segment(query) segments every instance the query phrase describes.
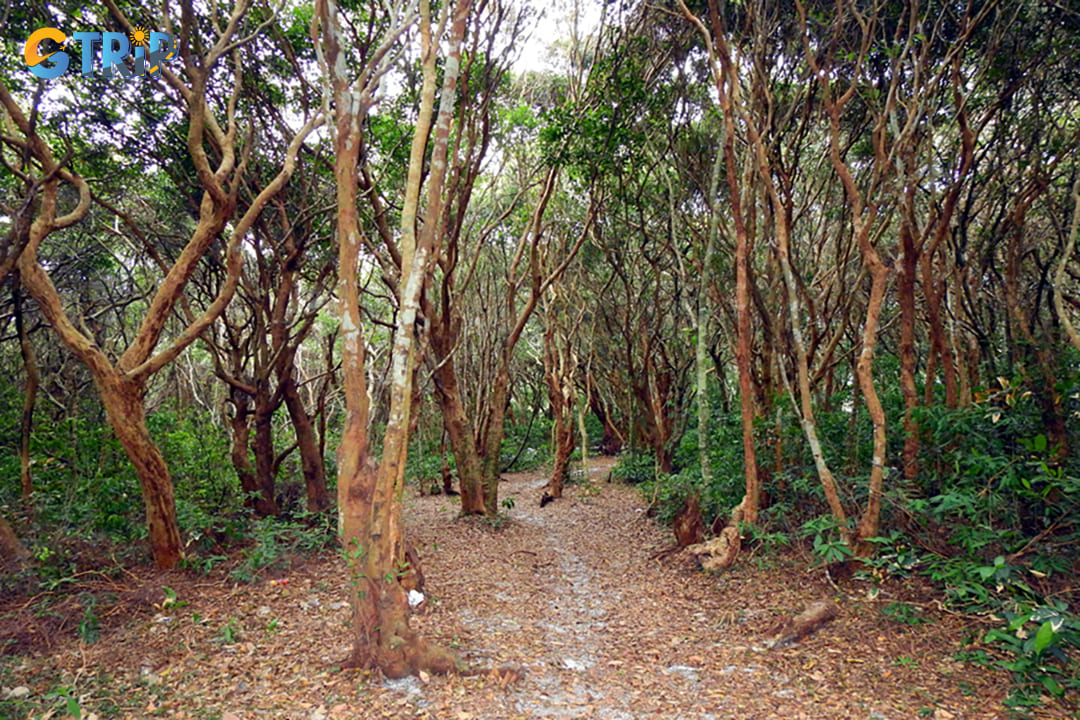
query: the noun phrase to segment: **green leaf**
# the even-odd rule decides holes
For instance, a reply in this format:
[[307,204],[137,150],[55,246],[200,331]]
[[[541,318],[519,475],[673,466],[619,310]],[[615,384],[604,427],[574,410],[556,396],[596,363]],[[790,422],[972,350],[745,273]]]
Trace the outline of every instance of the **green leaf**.
[[1040,654],[1054,639],[1056,634],[1050,621],[1046,621],[1040,627],[1035,637],[1033,648],[1034,654]]
[[1034,437],[1032,444],[1032,447],[1035,452],[1045,452],[1048,446],[1047,436],[1039,434]]
[[1053,678],[1047,675],[1043,675],[1039,679],[1044,688],[1052,695],[1056,697],[1062,697],[1064,694],[1064,688]]

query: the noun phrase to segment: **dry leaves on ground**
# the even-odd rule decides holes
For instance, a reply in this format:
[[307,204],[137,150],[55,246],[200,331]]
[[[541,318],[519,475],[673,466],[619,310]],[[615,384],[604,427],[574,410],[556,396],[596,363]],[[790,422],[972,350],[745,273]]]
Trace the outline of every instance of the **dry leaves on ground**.
[[[521,682],[505,682],[497,675],[410,678],[396,682],[337,667],[349,648],[344,576],[334,555],[296,567],[285,577],[239,586],[184,573],[132,576],[117,582],[116,598],[100,642],[83,646],[70,632],[44,653],[4,661],[3,684],[27,689],[28,697],[0,700],[0,717],[62,717],[67,697],[102,717],[244,720],[259,718],[338,720],[358,718],[504,719],[541,717],[634,720],[641,718],[852,718],[882,720],[923,717],[972,719],[1001,717],[1008,677],[955,661],[966,620],[935,614],[927,625],[902,625],[887,619],[855,580],[838,590],[803,562],[760,559],[748,552],[731,571],[718,575],[703,574],[685,554],[663,559],[656,552],[672,543],[667,532],[645,517],[644,503],[633,488],[602,482],[608,465],[597,465],[592,482],[569,486],[566,497],[540,509],[543,475],[513,474],[500,490],[514,504],[500,525],[458,518],[454,497],[412,497],[406,502],[409,528],[425,568],[427,601],[413,624],[428,637],[459,650],[475,667],[514,666],[525,671]],[[764,640],[814,601],[828,598],[839,605],[839,616],[801,641],[767,650]],[[173,589],[177,600],[165,605],[161,587]],[[4,706],[29,710],[20,715],[4,714]]]

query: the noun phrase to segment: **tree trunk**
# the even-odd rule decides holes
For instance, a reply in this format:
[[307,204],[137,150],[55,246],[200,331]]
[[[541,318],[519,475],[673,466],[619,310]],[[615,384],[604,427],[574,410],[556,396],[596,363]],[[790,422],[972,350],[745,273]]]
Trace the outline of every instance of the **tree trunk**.
[[721,178],[724,166],[723,153],[718,153],[714,161],[711,175],[708,201],[712,210],[710,216],[706,243],[702,253],[700,275],[698,287],[695,353],[696,398],[698,427],[697,434],[699,463],[703,484],[707,487],[711,487],[713,479],[710,451],[711,407],[708,389],[708,376],[709,360],[708,345],[712,342],[711,313],[708,294],[712,279],[712,266],[719,229],[720,217],[717,206]]
[[273,435],[273,422],[274,408],[269,395],[269,388],[265,380],[258,380],[256,384],[256,391],[254,399],[253,426],[254,434],[252,448],[255,460],[255,495],[246,497],[259,517],[275,516],[280,512],[275,497],[275,453]]
[[[1025,249],[1026,214],[1037,193],[1042,193],[1040,188],[1036,191],[1031,191],[1016,202],[1009,219],[1011,230],[1006,252],[1005,295],[1009,315],[1024,341],[1023,351],[1027,357],[1034,360],[1041,384],[1033,382],[1033,393],[1041,409],[1042,419],[1050,446],[1053,450],[1052,461],[1055,465],[1062,465],[1069,455],[1068,436],[1056,373],[1057,365],[1054,354],[1049,351],[1045,342],[1035,336],[1035,330],[1026,313],[1030,309],[1020,300],[1019,281],[1019,271],[1020,259]],[[1021,363],[1022,370],[1026,363]]]
[[642,427],[643,437],[654,453],[656,472],[664,474],[671,474],[673,467],[673,450],[670,445],[674,425],[669,403],[672,380],[668,371],[658,368],[653,358],[653,350],[647,344],[643,351],[644,361],[638,376],[632,383],[634,391],[643,410],[639,417]]
[[30,443],[33,426],[33,416],[40,376],[35,353],[25,325],[22,309],[22,298],[20,274],[17,269],[12,275],[13,293],[13,311],[20,349],[27,378],[24,393],[24,401],[20,422],[20,443],[19,448],[21,499],[25,511],[31,513],[33,509],[33,485],[31,471]]
[[94,378],[111,426],[133,464],[140,481],[146,514],[149,539],[155,564],[161,569],[172,569],[180,561],[182,549],[176,517],[173,487],[170,474],[159,449],[150,437],[146,424],[143,403],[145,384],[122,374],[112,367],[105,355],[74,327],[63,312],[57,291],[32,254],[25,253],[20,259],[20,270],[26,287],[61,338],[84,362]]
[[243,492],[245,505],[251,507],[253,497],[257,494],[258,486],[249,453],[250,431],[249,418],[251,413],[251,409],[247,393],[231,385],[230,392],[233,409],[230,424],[232,432],[230,458]]
[[181,540],[176,518],[174,492],[170,474],[161,452],[150,436],[146,423],[143,402],[144,389],[138,384],[115,373],[96,378],[103,403],[110,423],[117,437],[134,466],[140,481],[145,508],[149,540],[156,566],[160,569],[173,569],[178,563],[182,554]]
[[[339,297],[346,415],[338,459],[339,527],[351,585],[353,648],[349,666],[379,669],[390,678],[426,671],[446,673],[458,667],[456,657],[421,640],[409,627],[407,593],[401,581],[408,571],[403,537],[402,498],[412,403],[420,300],[439,242],[437,218],[442,207],[451,121],[454,113],[461,48],[470,10],[469,0],[454,6],[449,38],[432,37],[431,5],[425,0],[420,2],[420,55],[423,80],[401,212],[401,275],[397,319],[391,352],[390,402],[380,464],[375,463],[368,440],[369,409],[365,368],[365,347],[358,286],[360,259],[364,244],[357,210],[360,131],[384,66],[368,65],[355,85],[346,75],[345,48],[352,44],[344,34],[334,0],[316,0],[315,11],[321,28],[324,69],[334,96],[335,175],[339,245]],[[410,14],[392,15],[370,58],[383,58],[413,24]],[[430,133],[431,137],[428,219],[417,238],[419,200]],[[437,53],[443,39],[449,40],[440,104],[433,130]]]
[[[728,43],[724,20],[716,0],[708,0],[710,27],[702,23],[683,1],[679,0],[680,10],[706,41],[713,64],[713,77],[723,118],[722,155],[735,234],[736,306],[736,341],[735,356],[739,382],[745,483],[745,493],[742,501],[734,510],[728,527],[724,530],[731,546],[723,561],[732,564],[738,553],[739,534],[738,522],[755,523],[759,512],[761,487],[754,441],[754,399],[751,356],[752,337],[750,308],[751,286],[749,271],[750,231],[743,210],[743,201],[746,184],[741,182],[735,151],[736,135],[735,116],[743,113],[738,68]],[[720,157],[714,167],[714,187],[718,186]],[[713,224],[718,220],[717,208],[713,208]]]
[[[454,654],[425,642],[409,625],[409,608],[406,588],[402,581],[415,569],[407,566],[399,502],[390,497],[396,485],[385,464],[377,468],[370,457],[358,464],[343,453],[339,457],[345,461],[346,474],[339,474],[339,503],[342,510],[342,537],[352,540],[344,549],[356,595],[363,600],[353,603],[352,627],[354,634],[353,648],[344,666],[359,668],[378,668],[387,678],[399,678],[425,671],[442,674],[464,669]],[[376,541],[366,546],[359,545],[358,538],[369,537]]]
[[482,467],[474,430],[465,410],[451,352],[456,343],[457,333],[447,332],[439,322],[432,327],[429,337],[433,356],[432,361],[437,364],[433,374],[436,401],[439,405],[445,428],[455,460],[459,481],[462,515],[485,515]]
[[589,399],[589,405],[591,410],[601,423],[603,428],[603,432],[601,440],[601,452],[607,456],[615,456],[622,450],[624,443],[624,435],[616,425],[599,392],[593,392]]
[[290,416],[296,437],[300,454],[302,473],[305,481],[307,511],[314,513],[320,513],[331,507],[325,479],[325,465],[312,421],[300,397],[295,380],[291,374],[278,381],[283,382],[282,392],[286,406]]
[[857,527],[855,551],[862,555],[872,554],[874,548],[865,541],[878,535],[883,487],[887,442],[885,413],[875,388],[873,377],[873,358],[882,304],[884,299],[889,270],[880,260],[876,252],[866,252],[872,282],[864,326],[862,347],[856,368],[859,383],[873,427],[873,450],[866,507]]
[[448,461],[446,441],[447,435],[444,428],[440,445],[440,455],[441,459],[440,474],[442,482],[442,490],[445,495],[450,496],[454,494],[453,485],[453,475]]
[[22,545],[10,524],[4,516],[0,515],[0,562],[6,563],[13,562],[16,566],[20,565],[31,556],[31,553]]
[[[796,279],[790,261],[790,226],[786,208],[775,189],[770,187],[777,242],[777,255],[782,272],[789,310],[791,340],[795,356],[797,387],[799,402],[797,408],[801,425],[809,446],[830,509],[839,524],[846,523],[846,514],[840,499],[834,475],[825,457],[818,432],[812,389],[810,384],[809,359],[804,338],[800,295],[800,284]],[[764,165],[764,150],[762,146],[757,150],[762,167],[758,171],[768,186],[767,169]],[[780,374],[787,380],[787,371],[780,367]]]
[[546,381],[553,422],[552,435],[553,471],[544,493],[544,499],[556,499],[562,497],[564,485],[569,475],[569,461],[574,449],[574,440],[572,428],[575,402],[574,375],[576,360],[567,338],[559,338],[557,309],[550,307],[543,339],[543,356]]
[[[182,556],[171,479],[160,452],[148,434],[142,402],[149,378],[171,362],[208,329],[224,311],[237,286],[242,260],[239,245],[268,201],[283,187],[294,170],[296,157],[305,138],[321,119],[312,116],[292,139],[280,170],[258,193],[240,218],[233,218],[247,161],[236,162],[236,94],[225,104],[227,117],[212,117],[205,101],[208,76],[217,69],[218,61],[235,46],[232,34],[240,25],[241,8],[227,28],[221,28],[199,64],[189,64],[185,74],[191,84],[177,89],[185,100],[187,158],[191,161],[202,192],[197,224],[170,268],[160,278],[130,344],[115,363],[92,338],[80,331],[67,314],[59,293],[37,258],[42,243],[49,234],[83,221],[92,202],[89,184],[65,165],[70,157],[57,162],[51,150],[1,82],[0,101],[11,124],[28,141],[23,146],[41,172],[40,178],[27,162],[24,178],[40,203],[29,231],[29,241],[17,261],[25,287],[63,343],[87,366],[96,383],[113,428],[135,466],[142,487],[155,563],[164,570],[174,567]],[[180,332],[156,355],[164,330],[198,265],[229,223],[233,222],[225,254],[227,277],[208,309]],[[78,203],[69,213],[58,217],[61,184],[72,186],[78,191]],[[116,6],[111,7],[116,20],[130,30],[133,26]],[[213,145],[219,164],[211,167],[206,145]],[[234,54],[237,73],[241,56]],[[184,32],[191,30],[185,17]]]
[[1080,175],[1078,175],[1072,187],[1070,198],[1073,204],[1073,212],[1062,254],[1054,275],[1054,282],[1053,302],[1056,314],[1063,327],[1071,343],[1080,351],[1080,334],[1077,330],[1064,306],[1064,299],[1066,288],[1068,284],[1066,280],[1068,265],[1074,252],[1080,232]]
[[903,464],[903,475],[908,491],[915,492],[918,474],[919,430],[913,414],[918,407],[918,394],[916,384],[916,353],[915,349],[916,309],[916,274],[918,254],[914,229],[906,218],[901,225],[901,256],[899,263],[897,290],[900,313],[900,335],[898,349],[900,365],[900,385],[904,403],[903,427],[904,431]]
[[[955,409],[959,406],[960,398],[958,383],[956,361],[952,348],[946,337],[943,319],[943,296],[946,291],[946,283],[934,270],[934,257],[928,253],[922,257],[922,287],[925,300],[931,349],[938,359],[945,387],[945,403],[948,408]],[[928,405],[932,399],[931,390],[928,377],[925,396]]]
[[485,424],[482,442],[483,453],[480,459],[484,513],[493,518],[498,512],[498,493],[501,467],[501,451],[502,441],[505,435],[505,415],[508,402],[510,377],[509,368],[510,358],[504,355],[500,360],[500,366],[494,379],[490,393],[490,413]]

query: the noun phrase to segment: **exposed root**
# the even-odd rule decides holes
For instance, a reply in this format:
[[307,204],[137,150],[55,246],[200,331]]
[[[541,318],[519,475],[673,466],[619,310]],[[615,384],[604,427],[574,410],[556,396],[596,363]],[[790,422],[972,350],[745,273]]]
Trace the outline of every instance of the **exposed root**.
[[674,523],[674,531],[678,547],[683,548],[700,543],[704,538],[704,532],[702,516],[700,510],[699,493],[693,492],[687,496],[682,509],[676,517]]

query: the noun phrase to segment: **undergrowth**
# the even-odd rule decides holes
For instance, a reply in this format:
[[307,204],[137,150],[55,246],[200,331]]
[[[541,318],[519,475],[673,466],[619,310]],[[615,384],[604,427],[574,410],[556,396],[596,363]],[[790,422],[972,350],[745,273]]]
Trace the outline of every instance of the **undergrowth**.
[[[780,398],[780,419],[763,420],[757,429],[763,505],[757,525],[743,527],[744,547],[769,553],[792,543],[803,543],[814,564],[857,564],[856,579],[871,582],[920,577],[936,588],[947,610],[981,616],[991,627],[969,638],[957,657],[1006,670],[1014,678],[1006,705],[1018,717],[1050,704],[1080,711],[1080,619],[1075,604],[1080,535],[1080,461],[1075,450],[1063,460],[1044,430],[1040,409],[1020,381],[1001,378],[993,388],[982,390],[972,406],[953,410],[937,405],[919,409],[914,417],[920,429],[919,476],[914,483],[902,481],[899,456],[888,458],[881,537],[871,539],[878,551],[869,560],[854,560],[848,541],[855,524],[839,525],[831,514],[798,423]],[[745,494],[739,416],[716,417],[710,432],[711,484],[702,481],[695,431],[686,432],[675,454],[675,470],[669,477],[656,474],[650,453],[625,454],[613,470],[612,478],[638,485],[660,521],[671,523],[690,493],[698,494],[706,528],[716,518],[725,519]],[[865,504],[872,428],[862,408],[854,412],[822,409],[817,427],[850,517],[857,519]],[[1080,448],[1080,387],[1064,388],[1069,446]],[[888,395],[890,448],[897,456],[902,446],[902,401]],[[885,616],[902,624],[921,623],[925,618],[903,603],[888,606]],[[849,398],[839,396],[828,405],[842,408]]]

